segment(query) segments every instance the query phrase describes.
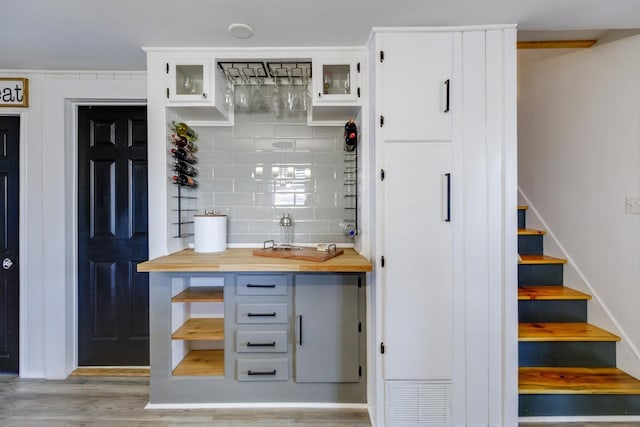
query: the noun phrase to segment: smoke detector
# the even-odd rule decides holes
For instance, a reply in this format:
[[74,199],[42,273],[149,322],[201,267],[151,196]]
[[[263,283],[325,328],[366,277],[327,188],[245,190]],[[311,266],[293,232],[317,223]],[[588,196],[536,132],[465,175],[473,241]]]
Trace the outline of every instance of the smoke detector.
[[234,37],[240,39],[246,39],[252,37],[254,33],[254,31],[252,27],[246,24],[240,23],[233,23],[228,28],[229,33]]

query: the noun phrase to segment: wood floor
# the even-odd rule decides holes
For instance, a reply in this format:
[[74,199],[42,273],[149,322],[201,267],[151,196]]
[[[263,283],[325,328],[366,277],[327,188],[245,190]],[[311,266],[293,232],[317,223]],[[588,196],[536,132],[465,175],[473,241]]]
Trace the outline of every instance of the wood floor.
[[317,409],[246,409],[144,410],[148,400],[148,378],[136,377],[70,377],[65,380],[40,380],[20,379],[15,376],[0,375],[0,427],[46,427],[79,426],[139,427],[160,426],[211,426],[310,427],[370,427],[367,410]]
[[[242,409],[144,410],[148,396],[148,377],[90,377],[78,376],[59,381],[20,379],[15,376],[0,374],[0,427],[73,427],[80,426],[103,427],[142,427],[161,426],[165,427],[192,426],[240,427],[245,426],[276,427],[371,427],[366,410],[340,410]],[[520,427],[640,427],[640,422],[627,423],[520,423]]]

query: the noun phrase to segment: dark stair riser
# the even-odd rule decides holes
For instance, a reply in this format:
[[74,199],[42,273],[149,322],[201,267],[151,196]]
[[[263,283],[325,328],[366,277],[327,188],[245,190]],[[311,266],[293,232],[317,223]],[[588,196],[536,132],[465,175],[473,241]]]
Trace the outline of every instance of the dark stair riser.
[[521,394],[519,398],[519,416],[573,416],[640,415],[640,395],[611,395],[607,394],[601,395],[594,394],[590,395],[562,394],[536,395],[531,395]]
[[518,227],[519,229],[523,229],[526,228],[526,210],[524,209],[518,209]]
[[554,367],[616,367],[616,342],[519,342],[518,348],[519,354],[519,367],[539,367],[543,366]]
[[518,264],[518,286],[534,286],[557,285],[563,284],[563,264]]
[[587,322],[587,300],[520,300],[518,303],[518,318],[520,323],[564,322]]
[[543,255],[543,234],[537,234],[535,235],[518,235],[518,253],[521,255]]

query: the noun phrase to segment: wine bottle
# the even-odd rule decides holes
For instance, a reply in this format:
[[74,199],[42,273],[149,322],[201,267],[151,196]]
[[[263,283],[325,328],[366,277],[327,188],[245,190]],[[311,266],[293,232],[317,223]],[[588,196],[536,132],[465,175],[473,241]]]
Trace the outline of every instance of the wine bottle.
[[171,152],[177,160],[180,160],[189,163],[193,164],[197,163],[197,158],[190,152],[182,148],[178,148],[176,149],[171,149]]
[[173,164],[173,166],[174,170],[180,174],[182,174],[190,176],[197,176],[199,171],[189,164],[182,161],[179,161]]
[[193,152],[195,151],[195,147],[192,141],[190,141],[187,139],[183,137],[178,136],[175,134],[171,134],[172,141],[171,141],[176,147],[181,148]]
[[174,183],[178,185],[185,186],[193,187],[197,187],[198,183],[195,179],[189,176],[182,174],[178,174],[180,175],[174,175],[173,178]]

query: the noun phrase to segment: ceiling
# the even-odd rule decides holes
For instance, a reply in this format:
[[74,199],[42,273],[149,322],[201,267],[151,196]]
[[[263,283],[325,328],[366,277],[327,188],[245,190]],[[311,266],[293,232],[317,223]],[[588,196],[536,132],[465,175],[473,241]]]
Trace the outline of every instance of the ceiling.
[[[365,46],[372,27],[393,26],[436,26],[498,24],[518,24],[520,39],[545,39],[545,33],[554,39],[585,38],[609,29],[640,29],[640,0],[315,0],[2,0],[0,31],[0,69],[37,70],[142,70],[146,69],[145,56],[140,47],[220,47],[225,46],[234,47]],[[235,39],[226,31],[231,23],[245,23],[253,27],[255,35],[248,39]],[[571,30],[591,30],[575,33]]]

